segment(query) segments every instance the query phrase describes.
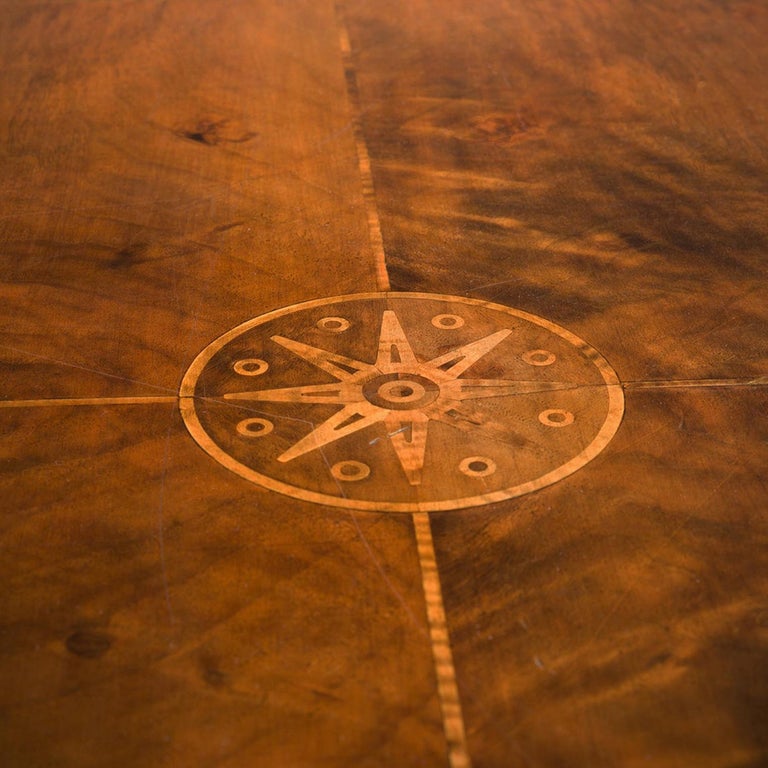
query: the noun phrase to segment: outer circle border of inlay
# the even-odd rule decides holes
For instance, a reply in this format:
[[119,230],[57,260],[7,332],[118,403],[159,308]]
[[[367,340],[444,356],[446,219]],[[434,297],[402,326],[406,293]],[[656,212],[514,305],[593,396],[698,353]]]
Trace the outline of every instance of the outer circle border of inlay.
[[[572,474],[592,460],[608,445],[620,426],[624,411],[624,392],[618,376],[602,355],[578,336],[546,319],[523,311],[480,299],[419,292],[397,292],[390,291],[352,294],[307,301],[274,310],[238,325],[211,342],[194,360],[182,379],[179,392],[179,408],[188,431],[201,448],[222,465],[238,475],[267,489],[302,500],[329,506],[369,511],[407,513],[446,511],[487,505],[524,495],[552,484]],[[308,490],[274,479],[242,464],[228,454],[213,441],[201,424],[196,413],[194,389],[198,378],[208,363],[225,345],[245,332],[274,319],[300,311],[342,302],[381,300],[387,298],[458,302],[501,312],[527,321],[551,331],[579,349],[598,369],[606,385],[608,404],[606,419],[592,442],[568,462],[533,480],[505,489],[469,497],[430,502],[377,502],[339,497]]]

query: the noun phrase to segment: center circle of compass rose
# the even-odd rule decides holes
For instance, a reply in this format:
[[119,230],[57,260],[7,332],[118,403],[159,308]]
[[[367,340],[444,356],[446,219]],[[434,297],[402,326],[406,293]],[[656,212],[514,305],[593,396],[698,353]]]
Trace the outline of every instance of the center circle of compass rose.
[[568,331],[538,316],[480,300],[433,294],[392,292],[359,294],[307,302],[267,313],[229,330],[200,353],[184,377],[180,392],[181,413],[192,436],[205,451],[233,472],[268,489],[309,501],[348,508],[395,512],[437,511],[483,505],[528,493],[567,477],[595,457],[614,436],[623,415],[623,392],[616,374],[598,352]]

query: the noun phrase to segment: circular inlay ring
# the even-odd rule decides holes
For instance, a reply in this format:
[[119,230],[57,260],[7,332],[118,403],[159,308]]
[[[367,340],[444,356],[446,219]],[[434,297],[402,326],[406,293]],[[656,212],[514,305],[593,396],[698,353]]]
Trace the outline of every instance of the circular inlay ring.
[[470,477],[480,478],[489,476],[495,473],[497,469],[497,465],[492,459],[481,456],[474,456],[463,459],[459,465],[459,470],[464,474]]
[[387,381],[378,388],[377,393],[384,400],[395,404],[416,402],[422,399],[426,394],[426,388],[416,381],[402,380],[395,380],[393,381]]
[[348,482],[360,481],[368,477],[371,471],[369,466],[361,462],[352,460],[344,460],[333,465],[330,470],[332,476],[338,480]]
[[329,316],[321,319],[316,323],[316,327],[324,331],[335,334],[344,332],[350,328],[351,324],[348,320],[342,317]]
[[381,408],[400,410],[410,410],[424,407],[432,402],[439,396],[440,388],[434,381],[418,374],[409,375],[393,373],[376,376],[362,386],[362,392],[365,398],[371,403]]
[[552,365],[556,360],[556,356],[547,350],[538,349],[526,352],[522,356],[523,361],[530,365],[539,367]]
[[239,422],[236,427],[237,432],[240,436],[251,438],[258,437],[262,437],[272,432],[274,428],[274,424],[266,419],[256,417],[245,419]]
[[452,314],[440,314],[432,317],[431,324],[435,327],[444,330],[452,330],[460,328],[465,325],[465,320],[461,316]]
[[[214,340],[195,358],[183,379],[179,394],[180,410],[191,435],[208,454],[233,472],[270,490],[315,503],[378,512],[434,512],[496,503],[534,491],[570,476],[606,448],[621,423],[624,401],[622,386],[611,366],[585,341],[550,321],[510,307],[465,297],[389,291],[320,299],[276,310],[247,321]],[[267,373],[253,387],[232,368],[247,355],[270,363]],[[346,323],[331,323],[325,342],[317,325],[319,317],[349,322],[347,333],[327,338]],[[557,385],[539,366],[557,356]],[[249,403],[264,422],[244,420],[243,403]],[[430,321],[448,310],[455,313],[442,329]],[[461,334],[451,335],[449,325],[463,322]],[[524,371],[523,355],[528,355],[534,367]],[[578,429],[563,429],[578,418]],[[361,457],[356,465],[348,457]]]
[[258,376],[263,374],[269,369],[269,365],[265,360],[254,358],[249,359],[241,359],[234,363],[233,368],[236,373],[243,376]]
[[575,418],[573,413],[559,409],[550,409],[544,411],[539,414],[538,419],[544,426],[560,428],[568,426],[574,423]]

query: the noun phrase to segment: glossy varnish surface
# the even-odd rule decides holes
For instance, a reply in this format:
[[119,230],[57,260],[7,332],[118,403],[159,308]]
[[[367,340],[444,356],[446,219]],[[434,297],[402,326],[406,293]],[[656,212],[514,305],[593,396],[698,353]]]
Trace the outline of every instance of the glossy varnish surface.
[[[0,216],[0,489],[1,525],[0,749],[9,766],[472,766],[763,766],[768,760],[768,523],[766,519],[768,320],[765,201],[768,143],[767,10],[758,2],[398,2],[129,2],[5,2],[1,13]],[[613,412],[615,427],[583,464],[521,494],[492,495],[502,473],[556,471],[572,455],[547,440],[588,446],[589,407]],[[271,312],[281,324],[227,352],[235,329]],[[497,328],[495,304],[544,324]],[[435,499],[468,498],[475,482],[477,503],[434,506]],[[351,294],[369,297],[355,309],[331,299]],[[579,352],[566,378],[567,337]],[[283,489],[263,480],[284,471]]]

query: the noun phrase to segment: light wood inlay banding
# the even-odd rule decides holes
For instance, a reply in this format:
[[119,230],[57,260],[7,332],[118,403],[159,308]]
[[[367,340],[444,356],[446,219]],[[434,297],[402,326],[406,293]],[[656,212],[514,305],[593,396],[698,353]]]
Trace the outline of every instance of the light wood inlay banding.
[[413,514],[413,521],[421,570],[423,587],[439,697],[448,751],[449,768],[471,768],[471,761],[467,750],[465,729],[442,596],[442,591],[433,542],[429,514],[424,512]]
[[178,399],[176,396],[148,396],[144,397],[84,398],[56,398],[0,401],[0,408],[20,408],[66,406],[100,406],[123,405],[142,405],[164,403],[176,403]]
[[352,56],[344,8],[341,4],[336,4],[336,13],[339,32],[339,41],[343,64],[353,132],[358,162],[371,245],[375,261],[377,288],[382,291],[390,291],[390,285],[380,221],[377,206],[370,157],[362,126],[360,101],[356,73]]

